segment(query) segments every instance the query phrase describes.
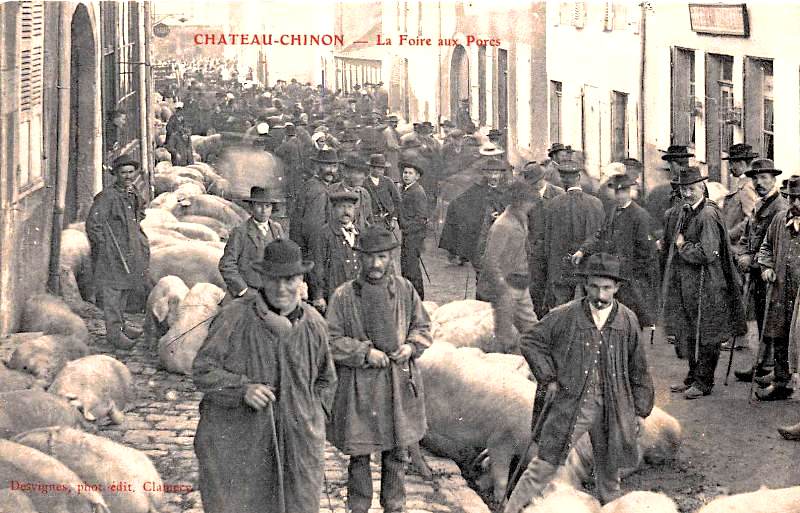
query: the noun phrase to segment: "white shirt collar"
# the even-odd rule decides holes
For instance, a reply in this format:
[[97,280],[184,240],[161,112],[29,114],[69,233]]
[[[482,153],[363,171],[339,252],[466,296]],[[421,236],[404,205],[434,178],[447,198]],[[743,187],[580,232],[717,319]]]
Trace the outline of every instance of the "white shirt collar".
[[371,175],[369,177],[372,183],[377,186],[380,182],[380,177],[375,177]]
[[620,206],[617,207],[620,209],[625,209],[627,208],[631,205],[632,201],[633,200],[628,200],[624,205]]
[[577,186],[574,186],[567,188],[567,192],[574,190],[582,191],[582,189],[579,185],[575,185]]
[[594,322],[598,330],[602,330],[608,319],[612,310],[613,302],[607,307],[602,309],[598,309],[594,307],[591,303],[589,303],[590,311]]
[[703,201],[706,198],[702,197],[696,203],[692,204],[692,210],[697,210],[699,206]]

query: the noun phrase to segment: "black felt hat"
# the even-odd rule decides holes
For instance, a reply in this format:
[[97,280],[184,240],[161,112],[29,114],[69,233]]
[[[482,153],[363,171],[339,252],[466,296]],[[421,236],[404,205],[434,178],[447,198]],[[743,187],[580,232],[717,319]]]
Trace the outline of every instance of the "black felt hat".
[[365,253],[375,253],[389,251],[397,248],[400,245],[394,235],[384,227],[380,225],[372,225],[365,229],[360,236],[355,249],[360,252]]
[[302,259],[302,252],[299,246],[295,242],[290,239],[278,239],[268,244],[265,248],[263,260],[252,264],[252,267],[263,275],[275,277],[288,277],[306,273],[312,270],[314,266],[314,261],[307,261]]

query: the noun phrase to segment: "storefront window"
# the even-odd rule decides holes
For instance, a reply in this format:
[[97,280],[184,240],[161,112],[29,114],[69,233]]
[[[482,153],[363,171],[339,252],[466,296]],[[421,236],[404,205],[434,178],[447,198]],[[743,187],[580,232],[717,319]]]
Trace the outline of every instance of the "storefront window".
[[762,154],[768,158],[774,159],[774,111],[773,88],[773,73],[771,61],[765,61],[764,65],[762,85],[763,105]]
[[674,48],[672,58],[672,69],[671,100],[672,118],[671,143],[693,146],[695,142],[695,123],[696,119],[695,102],[695,52],[688,49]]
[[774,123],[773,66],[772,60],[747,58],[745,62],[744,104],[745,132],[745,141],[757,149],[762,157],[774,159],[774,146],[775,142]]

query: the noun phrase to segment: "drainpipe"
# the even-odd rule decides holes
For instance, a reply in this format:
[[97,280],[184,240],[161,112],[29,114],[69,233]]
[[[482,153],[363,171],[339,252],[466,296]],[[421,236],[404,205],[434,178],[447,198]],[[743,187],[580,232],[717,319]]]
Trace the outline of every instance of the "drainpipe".
[[64,216],[69,169],[70,129],[70,105],[71,21],[69,12],[70,4],[66,2],[59,5],[59,18],[58,41],[60,46],[57,82],[58,100],[57,114],[56,153],[56,172],[55,197],[52,222],[51,251],[49,263],[49,270],[48,289],[56,294],[60,293],[59,273],[60,261],[60,245],[61,233],[64,221]]
[[[438,90],[438,125],[437,130],[441,130],[442,114],[443,110],[442,97],[442,48],[439,44],[438,51],[438,59],[437,63],[438,73],[437,72],[438,78],[437,82]],[[442,9],[441,0],[438,3],[438,18],[439,38],[442,39]],[[453,116],[451,112],[449,119],[453,120]]]
[[648,7],[647,1],[640,4],[641,9],[640,38],[640,77],[639,100],[639,132],[640,154],[640,159],[642,163],[642,170],[641,197],[643,197],[646,189],[645,156],[645,75],[646,56],[645,54],[646,48],[646,15]]
[[152,139],[150,130],[151,124],[151,97],[148,77],[149,55],[150,21],[149,2],[145,2],[142,7],[139,26],[137,28],[139,39],[137,60],[138,64],[139,109],[140,113],[139,119],[140,123],[140,161],[147,171],[149,200],[154,198],[154,167],[150,161],[150,147]]

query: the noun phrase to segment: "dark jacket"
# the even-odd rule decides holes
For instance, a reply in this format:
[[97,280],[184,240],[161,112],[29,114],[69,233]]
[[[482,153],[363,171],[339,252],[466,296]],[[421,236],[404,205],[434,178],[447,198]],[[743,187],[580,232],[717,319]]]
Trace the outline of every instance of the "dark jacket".
[[302,142],[297,136],[289,137],[276,149],[275,154],[285,163],[286,185],[286,191],[292,204],[299,193],[303,183],[306,164]]
[[388,221],[392,218],[399,218],[399,209],[401,200],[399,192],[396,185],[390,179],[385,176],[381,176],[378,185],[373,184],[371,178],[367,177],[364,185],[370,196],[372,204],[372,213],[375,221],[379,218],[387,218]]
[[337,287],[347,281],[355,278],[358,274],[359,264],[358,254],[347,242],[341,230],[340,222],[333,221],[322,226],[315,237],[311,241],[311,254],[315,264],[310,276],[309,289],[309,299],[314,300],[322,298],[327,301],[329,297]]
[[776,280],[773,284],[771,296],[767,299],[770,303],[769,314],[765,322],[766,326],[764,337],[783,337],[788,330],[787,326],[791,321],[791,307],[796,298],[788,297],[786,280],[787,274],[787,262],[789,247],[793,240],[789,231],[791,228],[786,226],[791,213],[787,210],[774,216],[768,228],[763,242],[757,256],[757,261],[762,269],[766,268],[773,269],[776,275]]
[[[127,192],[116,186],[111,186],[98,193],[95,197],[86,221],[86,233],[90,243],[95,279],[99,287],[109,287],[123,290],[136,288],[144,283],[145,272],[149,268],[150,254],[149,242],[140,225],[140,221],[144,218],[144,202],[135,192]],[[109,233],[109,228],[119,246],[119,251],[115,245]],[[130,272],[126,272],[121,256],[124,258]]]
[[491,188],[483,182],[474,184],[462,194],[453,200],[448,206],[439,242],[439,247],[468,260],[477,267],[481,266],[481,261],[486,245],[486,239],[490,228],[497,215],[503,212],[505,208],[505,200],[504,193],[498,188]]
[[[636,465],[637,458],[636,431],[636,416],[647,417],[654,406],[654,388],[641,342],[639,324],[633,311],[616,301],[602,332],[598,330],[592,318],[587,298],[577,299],[553,309],[529,332],[523,333],[521,343],[522,353],[529,364],[539,386],[544,388],[552,381],[558,381],[559,389],[544,419],[538,441],[538,457],[556,466],[564,462],[570,448],[569,441],[578,415],[590,372],[596,364],[600,375],[605,412],[603,416],[607,444],[600,450],[609,465],[618,469]],[[597,359],[597,349],[602,356]]]
[[286,237],[282,227],[279,223],[268,220],[269,230],[268,235],[264,236],[252,217],[231,231],[222,256],[219,262],[219,270],[227,286],[229,292],[236,298],[247,286],[259,290],[262,286],[262,280],[261,273],[252,268],[252,264],[262,262],[266,245],[275,240]]
[[290,236],[303,250],[306,256],[310,255],[310,240],[321,226],[326,223],[328,213],[330,209],[329,200],[328,184],[317,176],[312,176],[306,180],[294,206],[293,213],[290,220]]
[[779,192],[775,191],[774,193],[758,200],[755,205],[754,210],[750,216],[748,216],[743,232],[738,244],[734,249],[739,255],[748,255],[752,258],[751,265],[752,270],[759,267],[756,258],[767,232],[769,226],[775,216],[784,213],[788,207],[787,201]]
[[425,192],[419,183],[415,183],[409,187],[404,187],[401,193],[401,198],[399,222],[399,227],[403,233],[413,234],[424,233],[427,225],[428,213],[428,200]]
[[170,153],[172,158],[172,164],[175,166],[184,166],[195,163],[191,139],[191,132],[186,123],[182,123],[178,121],[176,115],[173,115],[168,122],[166,128],[166,139],[165,146]]

